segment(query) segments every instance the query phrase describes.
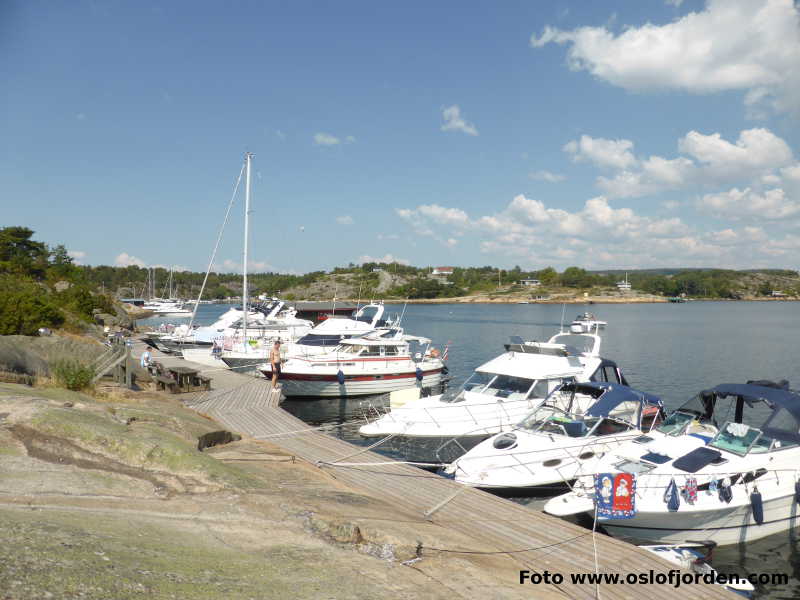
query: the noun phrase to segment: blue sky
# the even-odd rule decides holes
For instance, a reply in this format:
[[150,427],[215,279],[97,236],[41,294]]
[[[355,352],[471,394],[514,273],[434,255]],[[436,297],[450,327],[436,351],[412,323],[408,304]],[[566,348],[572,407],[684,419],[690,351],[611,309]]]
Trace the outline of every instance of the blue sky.
[[[800,32],[798,10],[790,0],[547,2],[180,2],[44,2],[29,0],[0,3],[0,75],[5,84],[0,117],[0,187],[4,224],[28,225],[48,243],[63,243],[85,264],[161,264],[204,270],[246,149],[255,153],[251,251],[252,268],[302,272],[375,258],[416,264],[638,268],[664,266],[797,267],[800,250]],[[223,270],[236,270],[241,261],[242,204],[238,202],[216,264]]]

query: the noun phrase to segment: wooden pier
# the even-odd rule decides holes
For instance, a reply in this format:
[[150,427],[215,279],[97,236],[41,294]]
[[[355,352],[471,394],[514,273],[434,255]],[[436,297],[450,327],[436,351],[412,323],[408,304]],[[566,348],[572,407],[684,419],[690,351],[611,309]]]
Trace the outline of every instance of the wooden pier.
[[[185,404],[240,434],[266,440],[319,467],[341,482],[390,504],[413,520],[424,521],[457,531],[474,540],[472,547],[453,549],[467,553],[485,553],[505,555],[522,569],[540,573],[562,573],[565,581],[559,585],[529,585],[531,598],[546,593],[560,593],[567,599],[640,599],[643,595],[650,599],[733,599],[734,594],[714,585],[682,585],[677,589],[670,585],[620,584],[572,584],[570,573],[619,573],[622,579],[629,574],[665,573],[676,567],[659,558],[630,544],[588,530],[571,523],[396,461],[320,432],[280,408],[277,396],[266,380],[196,365],[214,378],[214,390],[189,397]],[[425,542],[422,538],[422,558],[426,555]]]

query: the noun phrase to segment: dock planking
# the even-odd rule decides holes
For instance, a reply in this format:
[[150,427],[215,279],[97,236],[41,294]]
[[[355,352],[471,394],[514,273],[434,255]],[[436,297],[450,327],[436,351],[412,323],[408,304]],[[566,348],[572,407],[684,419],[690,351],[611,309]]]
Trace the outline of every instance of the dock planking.
[[[195,365],[214,379],[212,391],[195,394],[185,400],[187,406],[218,421],[237,433],[269,441],[296,456],[316,465],[341,482],[391,504],[412,519],[429,522],[461,532],[476,541],[472,547],[447,549],[467,553],[492,553],[505,555],[521,569],[562,574],[565,580],[561,585],[531,585],[531,593],[548,591],[579,600],[601,598],[618,600],[637,598],[644,594],[651,600],[673,598],[679,593],[683,599],[734,598],[734,594],[714,585],[681,585],[680,592],[670,585],[620,584],[572,584],[569,579],[569,573],[619,573],[623,579],[628,574],[666,573],[675,566],[628,543],[589,531],[574,524],[433,474],[387,458],[316,430],[279,407],[278,397],[267,380]],[[337,461],[364,463],[357,465],[336,465]],[[164,357],[162,361],[186,361]],[[426,554],[424,538],[422,556]]]

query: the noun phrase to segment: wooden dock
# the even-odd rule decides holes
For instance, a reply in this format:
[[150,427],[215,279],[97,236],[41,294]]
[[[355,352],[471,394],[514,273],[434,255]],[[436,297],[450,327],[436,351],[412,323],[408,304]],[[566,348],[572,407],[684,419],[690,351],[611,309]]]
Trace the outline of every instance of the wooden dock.
[[[391,504],[404,513],[460,532],[476,541],[472,547],[453,549],[467,553],[504,554],[521,569],[562,574],[565,580],[560,586],[529,585],[531,596],[537,597],[536,590],[562,593],[564,597],[578,599],[639,599],[643,594],[650,600],[680,598],[686,599],[733,598],[733,594],[716,585],[681,585],[678,590],[669,585],[613,584],[572,584],[570,573],[619,573],[623,579],[628,574],[665,573],[676,567],[630,544],[588,530],[571,523],[396,461],[320,432],[280,408],[268,381],[228,372],[209,371],[208,375],[214,377],[215,389],[187,398],[186,404],[240,434],[266,440],[317,466],[347,485]],[[425,557],[425,542],[423,538],[421,554]]]

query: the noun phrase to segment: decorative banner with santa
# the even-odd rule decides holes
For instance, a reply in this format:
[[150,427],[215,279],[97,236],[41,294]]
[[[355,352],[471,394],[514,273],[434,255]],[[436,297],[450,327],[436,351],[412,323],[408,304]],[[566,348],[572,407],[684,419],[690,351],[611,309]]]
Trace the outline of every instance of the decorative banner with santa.
[[603,473],[594,475],[596,514],[599,519],[623,519],[632,518],[636,513],[635,502],[636,480],[635,474],[625,473]]

